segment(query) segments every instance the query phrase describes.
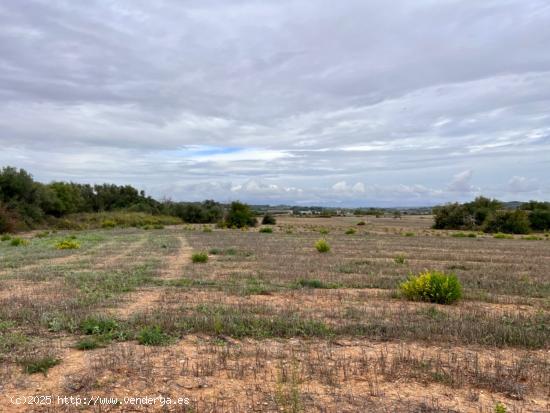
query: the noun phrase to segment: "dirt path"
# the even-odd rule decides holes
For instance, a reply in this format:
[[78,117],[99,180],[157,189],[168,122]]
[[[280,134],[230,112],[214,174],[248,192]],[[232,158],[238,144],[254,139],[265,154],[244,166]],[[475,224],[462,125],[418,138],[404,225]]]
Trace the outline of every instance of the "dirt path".
[[[124,319],[128,319],[133,314],[140,312],[145,311],[154,307],[161,297],[164,291],[163,287],[155,286],[157,287],[148,287],[127,295],[127,299],[124,304],[116,309],[114,315]],[[192,253],[192,249],[183,235],[178,237],[179,247],[175,254],[166,258],[165,267],[160,271],[158,279],[165,280],[172,280],[177,279],[182,275],[184,267],[190,262],[190,258]]]

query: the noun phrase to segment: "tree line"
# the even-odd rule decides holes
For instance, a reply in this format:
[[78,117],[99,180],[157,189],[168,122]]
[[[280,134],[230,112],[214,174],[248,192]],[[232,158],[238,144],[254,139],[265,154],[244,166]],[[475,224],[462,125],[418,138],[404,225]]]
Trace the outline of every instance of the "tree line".
[[522,204],[516,209],[506,209],[501,201],[480,196],[473,201],[464,204],[454,203],[433,208],[434,221],[434,228],[439,229],[480,230],[490,233],[499,232],[503,233],[524,234],[534,231],[550,231],[550,202],[530,201]]
[[70,214],[101,212],[124,210],[130,212],[143,212],[155,215],[168,215],[177,217],[187,223],[217,223],[222,221],[229,226],[256,226],[256,217],[252,210],[246,205],[239,202],[232,203],[227,212],[222,204],[209,200],[202,202],[186,202],[158,201],[129,185],[101,184],[92,185],[69,182],[54,182],[46,184],[35,181],[27,171],[10,166],[0,169],[0,233],[33,228]]

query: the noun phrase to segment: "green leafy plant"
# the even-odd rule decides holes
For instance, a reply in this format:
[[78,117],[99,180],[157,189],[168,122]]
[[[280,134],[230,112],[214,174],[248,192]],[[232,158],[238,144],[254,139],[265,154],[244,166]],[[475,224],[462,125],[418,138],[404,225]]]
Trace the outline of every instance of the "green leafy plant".
[[352,235],[356,233],[356,230],[354,228],[350,228],[344,232],[346,233],[344,234],[348,235]]
[[13,246],[27,246],[29,243],[29,241],[25,239],[19,238],[12,238],[10,242],[10,245]]
[[328,242],[324,239],[319,239],[315,244],[315,248],[316,248],[318,252],[323,253],[329,252],[330,250],[330,246]]
[[454,274],[447,274],[437,271],[425,271],[416,276],[411,275],[407,281],[403,282],[400,286],[401,293],[409,299],[413,300],[424,301],[442,304],[450,304],[461,298],[462,294],[462,288],[460,283]]
[[81,245],[80,244],[80,243],[74,240],[64,240],[57,242],[55,246],[57,250],[58,249],[79,249]]
[[398,264],[404,264],[405,262],[406,257],[404,255],[400,254],[394,258],[394,262]]
[[61,360],[51,356],[47,356],[43,357],[37,357],[39,358],[32,357],[23,359],[20,363],[23,367],[24,372],[28,374],[42,373],[46,375],[48,370],[53,367],[59,364]]
[[501,233],[497,233],[493,235],[493,238],[498,239],[514,239],[514,236],[510,234]]
[[208,260],[208,254],[205,252],[200,252],[192,254],[191,259],[193,263],[206,263]]
[[507,413],[507,409],[505,405],[503,403],[499,402],[497,402],[497,404],[495,406],[495,413]]
[[151,346],[155,346],[166,345],[171,341],[171,337],[163,332],[160,326],[146,326],[139,331],[137,338],[139,344]]
[[273,233],[273,229],[270,227],[264,227],[259,230],[260,233]]

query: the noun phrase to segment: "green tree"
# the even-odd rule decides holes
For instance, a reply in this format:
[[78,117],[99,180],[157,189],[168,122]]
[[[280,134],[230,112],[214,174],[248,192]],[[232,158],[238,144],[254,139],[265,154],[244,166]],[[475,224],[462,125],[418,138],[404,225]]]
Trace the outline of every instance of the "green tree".
[[230,207],[225,220],[227,226],[240,228],[248,226],[252,226],[252,227],[257,225],[257,220],[254,214],[248,205],[240,202],[236,201],[231,203]]

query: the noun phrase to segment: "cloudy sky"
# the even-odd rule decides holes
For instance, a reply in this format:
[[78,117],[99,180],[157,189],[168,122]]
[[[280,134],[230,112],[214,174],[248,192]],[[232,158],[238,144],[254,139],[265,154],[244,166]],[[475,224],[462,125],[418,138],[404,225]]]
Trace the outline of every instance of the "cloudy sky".
[[507,200],[550,199],[550,3],[546,0],[382,0],[199,0],[96,0],[1,0],[0,5],[0,164],[25,168],[41,181],[109,182],[132,184],[159,198],[168,197],[177,200],[201,200],[207,198],[277,204],[411,206],[470,199],[480,193]]

